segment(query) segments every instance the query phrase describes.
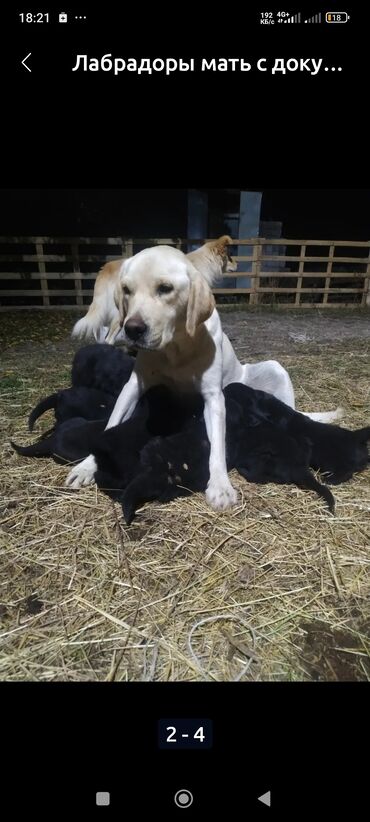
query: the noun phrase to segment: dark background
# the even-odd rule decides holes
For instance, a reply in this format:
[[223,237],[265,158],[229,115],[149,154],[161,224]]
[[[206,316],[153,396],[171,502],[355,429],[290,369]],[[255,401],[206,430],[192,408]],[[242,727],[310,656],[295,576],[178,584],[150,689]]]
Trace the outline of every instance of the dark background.
[[[187,237],[187,189],[150,189],[92,189],[4,189],[0,191],[0,207],[1,235],[6,236],[47,235],[64,236],[122,236],[147,238]],[[370,238],[370,189],[263,189],[263,193],[261,215],[263,221],[275,220],[283,222],[282,236],[288,238],[342,239],[365,241]],[[239,189],[204,189],[208,192],[209,210],[239,211]]]
[[[202,15],[200,5],[191,2],[169,11],[165,4],[113,4],[108,2],[88,10],[88,25],[20,25],[13,3],[2,14],[4,34],[0,59],[4,59],[2,99],[3,184],[7,186],[141,186],[193,186],[239,185],[241,174],[249,187],[254,170],[266,185],[358,186],[366,184],[368,137],[367,133],[368,33],[365,4],[353,11],[347,3],[344,10],[351,13],[351,23],[340,25],[259,26],[259,12],[282,7],[262,3],[240,9],[225,6]],[[114,78],[110,72],[71,72],[79,53],[97,59],[107,54],[126,57],[242,58],[254,65],[250,72],[177,72],[170,76],[129,73]],[[342,72],[321,69],[316,77],[304,72],[270,73],[275,59],[302,59],[324,60],[324,66],[342,66]],[[310,14],[326,10],[316,4],[307,8],[294,4],[285,10]],[[260,58],[268,59],[269,71],[260,73],[254,64]],[[32,74],[20,62],[31,51]]]

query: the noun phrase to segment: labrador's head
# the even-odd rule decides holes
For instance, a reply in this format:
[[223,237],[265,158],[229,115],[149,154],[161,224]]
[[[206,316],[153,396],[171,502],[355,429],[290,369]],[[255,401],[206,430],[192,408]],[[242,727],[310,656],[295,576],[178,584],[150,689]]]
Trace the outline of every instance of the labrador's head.
[[211,241],[208,245],[211,251],[220,259],[223,273],[228,272],[235,272],[237,269],[237,264],[229,252],[229,246],[233,244],[233,241],[229,235],[224,235],[214,241]]
[[237,264],[230,253],[230,247],[233,243],[232,239],[226,234],[216,240],[209,241],[187,255],[195,267],[203,276],[211,286],[227,272],[235,272],[237,269]]
[[182,252],[168,246],[159,246],[142,251],[123,262],[114,296],[116,305],[119,311],[121,324],[128,342],[142,349],[157,350],[163,348],[171,342],[176,331],[184,330],[193,337],[200,324],[209,318],[214,308],[214,298],[208,284]]

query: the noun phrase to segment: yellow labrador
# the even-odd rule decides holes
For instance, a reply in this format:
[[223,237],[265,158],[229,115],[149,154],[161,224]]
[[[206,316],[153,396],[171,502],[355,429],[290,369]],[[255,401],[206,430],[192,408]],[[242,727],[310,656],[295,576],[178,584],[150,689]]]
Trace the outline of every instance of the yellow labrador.
[[[119,313],[113,298],[124,260],[120,259],[105,264],[98,274],[95,282],[93,300],[85,316],[76,322],[72,332],[72,336],[80,339],[94,337],[97,342],[104,342],[112,344],[125,338],[122,334]],[[208,283],[212,284],[226,272],[236,272],[237,265],[228,252],[228,246],[233,242],[229,236],[224,235],[216,240],[207,243],[187,255],[195,267],[206,279]]]
[[[210,476],[206,492],[207,502],[219,511],[236,503],[237,495],[227,475],[225,452],[225,404],[222,388],[232,382],[238,381],[272,393],[294,408],[294,394],[289,375],[276,361],[244,366],[239,362],[227,337],[223,332],[212,292],[206,278],[195,268],[191,259],[180,251],[166,246],[156,246],[142,251],[122,263],[114,297],[126,341],[138,349],[135,367],[131,377],[119,395],[107,426],[112,427],[130,418],[140,397],[147,389],[156,384],[166,384],[182,390],[200,392],[204,400],[204,417],[210,445],[209,472]],[[92,483],[96,467],[95,458],[91,455],[70,472],[65,483],[73,489]],[[334,416],[326,414],[326,422]]]

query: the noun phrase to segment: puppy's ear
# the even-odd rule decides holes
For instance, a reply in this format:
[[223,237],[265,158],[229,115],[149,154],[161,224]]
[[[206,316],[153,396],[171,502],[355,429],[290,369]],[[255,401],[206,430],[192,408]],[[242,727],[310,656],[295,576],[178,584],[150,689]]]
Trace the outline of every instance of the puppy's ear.
[[121,328],[123,324],[126,316],[126,307],[124,298],[123,285],[123,276],[127,270],[127,266],[131,258],[124,261],[119,272],[116,285],[114,290],[113,295],[114,302],[119,312]]
[[199,325],[205,322],[211,315],[215,307],[215,299],[207,282],[197,270],[189,262],[188,267],[188,272],[190,280],[190,289],[187,307],[186,324],[186,331],[190,336],[194,336],[195,332]]

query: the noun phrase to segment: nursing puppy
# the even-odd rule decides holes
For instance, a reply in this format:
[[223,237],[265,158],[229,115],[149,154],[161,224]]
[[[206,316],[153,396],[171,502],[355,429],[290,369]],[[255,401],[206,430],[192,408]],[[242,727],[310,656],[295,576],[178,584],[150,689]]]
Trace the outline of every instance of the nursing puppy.
[[36,442],[28,446],[21,446],[10,440],[11,447],[21,456],[40,458],[53,458],[56,463],[61,464],[71,463],[82,460],[90,453],[91,449],[105,428],[105,421],[101,420],[88,422],[84,417],[73,417],[57,425],[54,430]]
[[[248,481],[258,483],[294,484],[305,490],[312,490],[325,500],[331,513],[334,513],[335,505],[334,497],[328,488],[317,480],[310,469],[311,447],[309,441],[302,437],[297,441],[285,433],[265,424],[252,428],[245,426],[239,404],[234,402],[228,392],[229,387],[225,389],[227,426],[226,453],[228,470],[235,468]],[[205,491],[209,478],[209,444],[204,421],[198,418],[188,423],[184,431],[169,437],[152,439],[141,452],[139,465],[133,479],[126,487],[122,495],[116,494],[115,498],[121,501],[123,513],[127,524],[131,523],[138,507],[145,502],[157,500],[163,503],[197,491]],[[110,483],[116,489],[119,485],[119,480],[111,476]]]
[[97,420],[99,419],[107,421],[115,405],[115,397],[105,392],[92,388],[76,387],[58,391],[40,401],[30,414],[28,420],[29,431],[33,431],[34,425],[38,418],[48,410],[54,410],[55,419],[57,424],[64,422],[74,417],[80,417],[86,420]]
[[108,420],[116,398],[130,377],[134,366],[134,357],[127,355],[122,351],[103,344],[96,344],[83,347],[77,351],[73,359],[71,376],[72,388],[61,390],[41,400],[31,413],[28,420],[29,430],[32,431],[36,420],[48,410],[53,409],[57,424],[75,417],[81,417],[87,420]]
[[35,443],[28,446],[22,446],[11,441],[12,447],[19,455],[29,457],[51,457],[58,463],[72,463],[83,459],[93,450],[98,464],[99,479],[102,483],[105,475],[114,475],[114,485],[122,489],[132,477],[134,467],[139,464],[139,452],[151,438],[169,435],[179,431],[196,415],[202,414],[202,404],[199,397],[178,397],[163,386],[158,386],[149,390],[140,400],[130,420],[105,432],[106,419],[89,421],[81,415],[86,412],[85,404],[76,405],[77,414],[82,414],[57,423],[54,429]]
[[[98,273],[94,287],[93,301],[86,315],[75,324],[72,333],[72,337],[81,338],[94,337],[99,343],[104,342],[111,345],[120,339],[124,339],[121,330],[120,316],[114,297],[124,259],[123,258],[105,264]],[[233,242],[229,236],[224,235],[218,239],[206,243],[198,249],[190,253],[186,256],[207,281],[211,285],[226,272],[233,272],[237,271],[237,265],[228,252],[228,246]]]
[[[76,417],[56,425],[55,431],[29,446],[21,446],[11,441],[12,448],[21,456],[41,458],[50,457],[58,464],[72,463],[83,458],[92,450],[98,466],[94,477],[98,487],[113,499],[120,501],[127,524],[132,522],[137,508],[143,503],[154,499],[165,502],[206,488],[209,477],[209,443],[204,422],[201,418],[202,404],[199,397],[189,403],[186,397],[177,399],[163,386],[150,389],[140,401],[130,420],[106,431],[104,421],[87,422],[83,417]],[[234,467],[249,481],[294,483],[308,490],[314,490],[327,501],[330,511],[334,511],[334,502],[331,494],[308,470],[310,447],[302,447],[286,435],[276,431],[265,425],[250,429],[244,428],[239,405],[227,398],[227,462],[229,471]]]
[[353,431],[333,425],[324,424],[312,420],[306,416],[297,412],[264,391],[255,391],[244,385],[234,384],[228,386],[225,393],[239,408],[239,414],[245,425],[258,434],[261,424],[277,434],[284,433],[298,442],[305,439],[309,442],[311,451],[309,463],[314,470],[320,470],[329,484],[338,484],[346,481],[352,477],[354,473],[364,471],[370,463],[370,426]]
[[[142,394],[154,385],[165,384],[176,390],[201,394],[204,402],[204,417],[210,446],[209,477],[206,493],[207,502],[218,511],[235,504],[237,495],[228,478],[225,453],[225,404],[222,388],[232,382],[241,382],[279,394],[282,400],[294,406],[294,394],[288,374],[277,363],[271,362],[242,366],[237,359],[230,342],[223,332],[212,292],[204,276],[195,269],[190,259],[175,248],[159,247],[145,249],[123,263],[114,296],[127,343],[135,345],[138,351],[132,375],[119,396],[108,423],[110,428],[130,418]],[[92,482],[96,468],[95,458],[91,455],[69,473],[66,484],[77,489]]]
[[73,360],[71,379],[73,387],[94,388],[117,397],[120,392],[130,377],[135,363],[135,359],[121,350],[105,344],[92,344],[80,348],[76,353]]

